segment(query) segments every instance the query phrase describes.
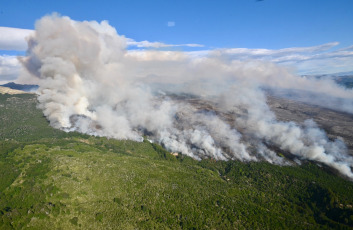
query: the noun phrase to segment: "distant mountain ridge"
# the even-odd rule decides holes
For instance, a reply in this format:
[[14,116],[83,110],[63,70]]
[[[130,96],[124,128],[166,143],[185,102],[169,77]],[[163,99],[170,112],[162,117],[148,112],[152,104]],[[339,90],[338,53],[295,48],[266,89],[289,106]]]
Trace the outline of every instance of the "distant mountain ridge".
[[337,84],[341,85],[349,89],[352,88],[353,88],[353,72],[343,72],[345,73],[328,74],[310,75],[302,75],[302,77],[315,78],[319,79],[326,78],[334,80]]
[[1,85],[0,86],[7,87],[11,89],[17,90],[21,90],[27,92],[32,92],[36,91],[39,87],[38,85],[24,84],[19,84],[12,82],[11,82]]

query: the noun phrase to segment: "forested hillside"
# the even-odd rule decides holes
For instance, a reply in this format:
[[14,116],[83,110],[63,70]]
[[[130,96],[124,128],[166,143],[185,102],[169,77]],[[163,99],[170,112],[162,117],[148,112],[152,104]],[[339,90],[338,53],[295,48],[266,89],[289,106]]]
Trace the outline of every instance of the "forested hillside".
[[117,140],[65,132],[51,128],[40,110],[36,109],[36,96],[30,94],[16,95],[0,94],[0,229],[172,229],[351,229],[353,225],[353,183],[330,172],[327,168],[308,162],[298,166],[278,166],[263,162],[216,161],[212,159],[197,161],[182,155],[174,156],[157,144],[151,143],[147,140],[140,142]]

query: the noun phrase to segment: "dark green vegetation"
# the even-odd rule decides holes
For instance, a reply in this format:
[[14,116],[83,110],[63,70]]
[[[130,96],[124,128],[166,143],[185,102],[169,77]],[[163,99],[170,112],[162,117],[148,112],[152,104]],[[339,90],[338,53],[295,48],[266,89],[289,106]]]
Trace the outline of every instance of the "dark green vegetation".
[[353,183],[336,176],[311,163],[307,163],[299,167],[281,167],[262,162],[243,163],[239,162],[217,162],[211,159],[199,161],[180,155],[175,157],[158,145],[145,141],[141,143],[96,137],[75,133],[67,133],[52,129],[39,110],[35,108],[36,101],[34,95],[0,95],[0,229],[168,229],[300,229],[323,229],[330,228],[351,229],[353,225]]

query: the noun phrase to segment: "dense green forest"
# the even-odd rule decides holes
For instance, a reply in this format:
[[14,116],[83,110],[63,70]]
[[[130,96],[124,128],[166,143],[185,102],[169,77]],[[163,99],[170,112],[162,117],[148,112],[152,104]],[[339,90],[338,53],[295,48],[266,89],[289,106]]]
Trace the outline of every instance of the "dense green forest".
[[197,161],[183,155],[173,156],[159,145],[146,141],[140,143],[131,141],[118,140],[90,136],[73,132],[69,133],[51,128],[40,110],[36,109],[36,95],[6,95],[0,95],[0,229],[189,229],[353,229],[353,183],[333,174],[326,169],[310,162],[306,162],[300,166],[278,166],[263,162],[216,161],[209,159]]

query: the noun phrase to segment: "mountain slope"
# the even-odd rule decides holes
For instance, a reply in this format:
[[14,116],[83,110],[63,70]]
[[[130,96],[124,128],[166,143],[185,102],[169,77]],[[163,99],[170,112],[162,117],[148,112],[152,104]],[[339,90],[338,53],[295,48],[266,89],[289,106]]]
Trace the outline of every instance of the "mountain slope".
[[353,184],[309,162],[299,166],[278,166],[262,162],[243,163],[236,161],[225,162],[208,159],[197,161],[181,155],[174,156],[161,147],[146,140],[140,143],[131,141],[122,141],[73,133],[66,133],[59,130],[52,129],[40,111],[36,109],[36,95],[0,95],[0,229],[19,229],[23,228],[42,229],[108,229],[154,229],[203,229],[207,228],[220,229],[316,229],[335,228],[350,229],[353,225]]
[[12,89],[7,87],[0,86],[0,94],[22,94],[27,93],[21,90]]

